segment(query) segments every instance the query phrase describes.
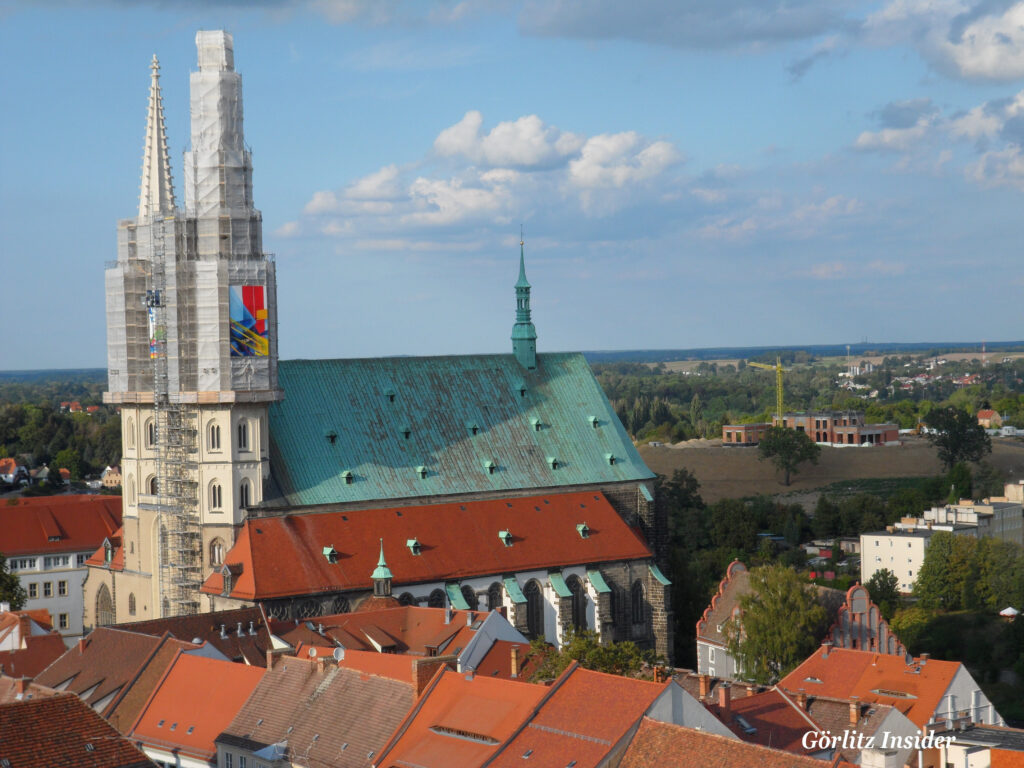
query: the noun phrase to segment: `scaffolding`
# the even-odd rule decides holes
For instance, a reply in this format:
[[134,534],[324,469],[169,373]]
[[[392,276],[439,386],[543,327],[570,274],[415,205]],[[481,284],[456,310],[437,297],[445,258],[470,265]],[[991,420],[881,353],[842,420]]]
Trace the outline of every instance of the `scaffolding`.
[[[148,322],[150,358],[152,363],[154,444],[156,459],[156,486],[149,502],[140,504],[141,508],[156,512],[160,539],[157,549],[159,608],[161,617],[199,613],[199,592],[202,582],[202,546],[198,499],[197,467],[197,412],[195,407],[183,401],[178,390],[172,387],[169,373],[168,332],[168,311],[175,311],[175,302],[168,300],[167,256],[164,244],[166,222],[175,222],[175,217],[159,215],[152,218],[149,225],[151,251],[148,263],[145,305]],[[172,269],[177,264],[172,250]]]

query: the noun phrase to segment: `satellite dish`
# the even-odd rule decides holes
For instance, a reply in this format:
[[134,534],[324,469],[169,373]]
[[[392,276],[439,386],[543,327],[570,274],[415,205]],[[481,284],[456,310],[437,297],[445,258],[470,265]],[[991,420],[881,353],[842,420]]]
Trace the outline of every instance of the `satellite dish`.
[[340,662],[344,659],[345,655],[345,649],[340,647],[334,649],[332,656],[336,662]]
[[315,658],[317,655],[317,651],[315,647],[310,647],[308,650],[308,656],[311,658]]

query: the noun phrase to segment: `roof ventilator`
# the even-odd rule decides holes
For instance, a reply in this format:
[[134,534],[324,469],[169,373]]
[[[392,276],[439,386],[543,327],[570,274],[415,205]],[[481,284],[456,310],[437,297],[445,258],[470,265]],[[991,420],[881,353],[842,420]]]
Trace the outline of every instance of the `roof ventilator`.
[[547,456],[547,462],[553,470],[557,470],[559,466],[559,460],[555,457]]
[[576,529],[582,539],[586,539],[589,538],[590,532],[589,526],[584,522],[576,525]]
[[588,421],[591,425],[595,429],[599,427],[600,423],[599,419],[595,416],[591,415],[592,416],[588,416]]
[[428,475],[428,471],[425,466],[417,466],[415,469],[416,473],[420,479],[426,479],[427,475]]
[[535,431],[541,431],[543,424],[540,418],[536,417],[532,417],[530,421]]
[[337,550],[331,544],[322,548],[322,554],[329,563],[334,564],[337,562],[339,554]]
[[332,446],[335,444],[338,436],[336,431],[331,430],[324,434],[326,438]]
[[412,538],[407,540],[406,545],[414,556],[420,556],[422,547],[420,543],[417,538]]
[[352,471],[346,470],[341,473],[343,480],[346,485],[351,485],[354,481],[354,477]]
[[509,547],[513,546],[513,537],[510,530],[505,530],[499,531],[498,536],[504,545],[504,546]]
[[605,458],[609,465],[615,465],[617,460],[616,455],[610,453],[605,454]]
[[496,468],[496,463],[492,460],[483,460],[483,466],[489,475],[494,475]]

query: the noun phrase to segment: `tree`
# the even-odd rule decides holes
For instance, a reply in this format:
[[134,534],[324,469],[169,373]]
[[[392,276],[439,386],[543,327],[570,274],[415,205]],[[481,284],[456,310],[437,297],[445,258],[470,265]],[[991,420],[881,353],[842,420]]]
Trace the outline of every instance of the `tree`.
[[540,656],[542,660],[533,676],[532,680],[544,680],[557,677],[575,660],[584,668],[614,674],[628,676],[636,674],[646,664],[656,663],[657,659],[653,651],[640,650],[632,640],[602,645],[596,633],[590,630],[570,631],[563,640],[562,648],[556,651],[539,638],[531,643],[530,657]]
[[77,480],[81,479],[82,473],[82,461],[79,452],[73,448],[65,448],[57,453],[53,461],[58,468],[66,468],[70,473],[71,480]]
[[898,576],[888,569],[882,569],[875,572],[865,585],[872,601],[877,605],[884,618],[890,619],[900,600],[900,594],[898,589],[899,583]]
[[953,406],[934,408],[925,416],[925,423],[930,429],[927,438],[937,449],[938,457],[948,471],[959,462],[973,462],[980,461],[984,455],[991,452],[991,441],[984,429],[970,413]]
[[756,568],[750,572],[751,591],[739,598],[740,616],[726,622],[724,629],[730,654],[736,659],[743,676],[761,684],[774,683],[802,662],[818,645],[826,629],[826,612],[817,601],[813,588],[806,584],[795,571],[788,567],[775,565]]
[[789,486],[791,475],[797,473],[799,464],[809,461],[816,465],[821,448],[808,435],[798,430],[781,427],[770,427],[765,436],[759,443],[760,460],[770,459],[777,469],[784,473],[784,485]]
[[27,595],[25,589],[21,586],[19,578],[8,570],[7,565],[7,558],[2,554],[0,554],[0,601],[10,603],[11,610],[20,610],[24,605],[27,599]]

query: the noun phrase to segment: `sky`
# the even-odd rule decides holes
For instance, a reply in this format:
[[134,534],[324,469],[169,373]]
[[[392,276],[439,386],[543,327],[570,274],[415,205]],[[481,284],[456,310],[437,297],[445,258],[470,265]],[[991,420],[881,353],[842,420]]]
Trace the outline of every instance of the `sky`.
[[396,0],[0,0],[0,360],[0,370],[104,366],[105,358],[104,263],[116,258],[116,222],[136,215],[151,55],[158,55],[177,198],[183,200],[181,157],[189,139],[188,74],[196,68],[195,31],[222,28],[234,34],[235,65],[243,79],[246,138],[254,157],[254,196],[264,218],[264,247],[278,260],[279,350],[283,359],[510,351],[521,226],[540,351],[638,349],[905,341],[992,341],[1024,338],[1020,246],[1024,223],[1024,3],[1001,0],[630,0],[465,0],[459,2]]

